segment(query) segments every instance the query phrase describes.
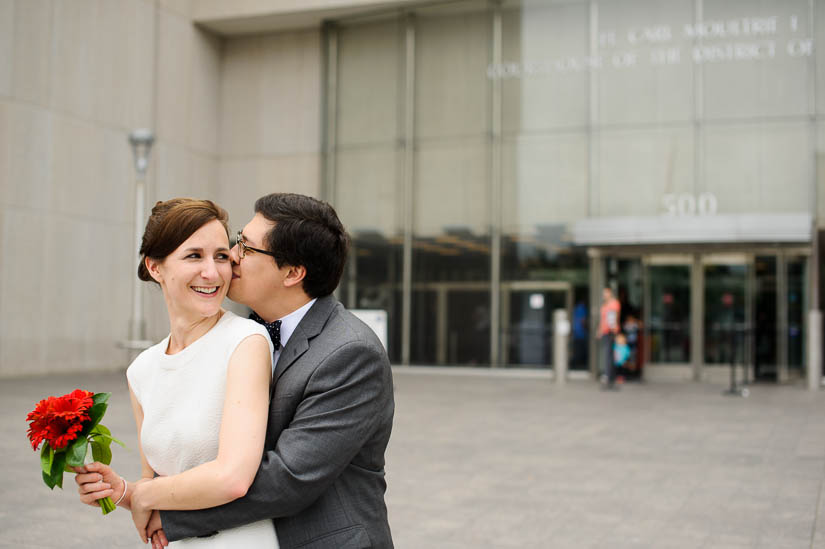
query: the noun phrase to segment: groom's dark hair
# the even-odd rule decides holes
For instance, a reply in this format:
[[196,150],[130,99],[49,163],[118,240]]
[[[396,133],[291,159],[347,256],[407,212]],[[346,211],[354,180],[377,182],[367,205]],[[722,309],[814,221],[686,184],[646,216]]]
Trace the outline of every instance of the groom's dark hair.
[[274,254],[274,259],[279,268],[285,266],[302,266],[307,270],[302,286],[307,295],[314,298],[331,294],[338,285],[344,269],[350,244],[350,238],[331,205],[326,202],[304,195],[288,193],[275,193],[259,198],[255,204],[255,212],[276,224],[265,236],[266,248]]

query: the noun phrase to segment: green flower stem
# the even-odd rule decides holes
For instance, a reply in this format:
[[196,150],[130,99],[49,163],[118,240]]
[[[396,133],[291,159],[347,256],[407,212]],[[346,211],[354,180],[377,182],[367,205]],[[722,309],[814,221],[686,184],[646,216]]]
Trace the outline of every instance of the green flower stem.
[[116,506],[109,496],[104,498],[98,501],[102,511],[102,514],[105,515],[115,510]]

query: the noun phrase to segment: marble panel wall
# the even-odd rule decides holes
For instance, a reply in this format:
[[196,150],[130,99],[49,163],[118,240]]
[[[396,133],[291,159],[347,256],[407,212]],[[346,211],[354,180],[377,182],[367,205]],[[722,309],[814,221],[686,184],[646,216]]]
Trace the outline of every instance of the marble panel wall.
[[253,204],[257,197],[274,192],[294,192],[316,196],[320,195],[322,71],[321,42],[320,30],[312,30],[228,39],[225,44],[221,76],[218,193],[220,203],[229,211],[231,225],[237,229],[242,228],[253,214]]
[[[0,285],[0,377],[24,374],[125,368],[129,357],[116,343],[127,337],[133,275],[133,161],[127,134],[137,127],[151,127],[157,135],[148,174],[147,203],[180,195],[217,198],[218,176],[218,123],[222,40],[197,28],[188,17],[188,1],[116,0],[0,0]],[[160,292],[149,290],[145,302],[149,338],[160,339],[169,329]]]

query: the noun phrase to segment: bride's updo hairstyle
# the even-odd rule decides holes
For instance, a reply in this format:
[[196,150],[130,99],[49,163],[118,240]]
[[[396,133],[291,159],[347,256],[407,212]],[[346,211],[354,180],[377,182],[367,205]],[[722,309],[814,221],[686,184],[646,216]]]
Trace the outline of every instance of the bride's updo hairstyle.
[[146,258],[162,261],[198,230],[212,220],[220,221],[229,236],[227,212],[211,201],[186,198],[175,198],[165,201],[160,201],[156,203],[147,222],[143,236],[140,250],[141,260],[137,273],[140,280],[156,282],[151,276],[145,264]]

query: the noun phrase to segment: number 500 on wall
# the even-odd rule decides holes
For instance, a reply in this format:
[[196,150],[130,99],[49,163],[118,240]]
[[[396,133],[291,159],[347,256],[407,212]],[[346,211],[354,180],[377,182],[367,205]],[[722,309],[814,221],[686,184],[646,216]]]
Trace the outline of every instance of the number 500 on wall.
[[714,194],[705,191],[697,196],[688,193],[674,194],[667,194],[663,195],[662,200],[665,215],[674,216],[716,215],[718,208],[718,201]]

